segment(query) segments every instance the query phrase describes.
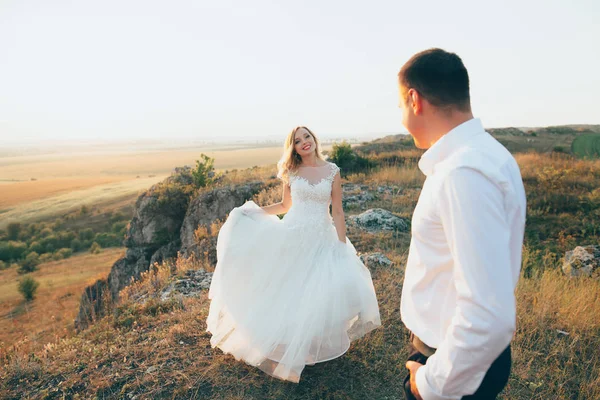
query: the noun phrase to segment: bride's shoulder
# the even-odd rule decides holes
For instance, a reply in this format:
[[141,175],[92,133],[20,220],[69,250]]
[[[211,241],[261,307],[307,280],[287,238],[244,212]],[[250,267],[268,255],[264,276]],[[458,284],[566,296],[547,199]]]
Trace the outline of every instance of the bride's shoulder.
[[327,162],[330,168],[331,173],[331,177],[334,177],[340,170],[340,169],[334,162],[328,161]]
[[329,166],[333,169],[339,170],[339,167],[335,163],[330,161],[326,161]]

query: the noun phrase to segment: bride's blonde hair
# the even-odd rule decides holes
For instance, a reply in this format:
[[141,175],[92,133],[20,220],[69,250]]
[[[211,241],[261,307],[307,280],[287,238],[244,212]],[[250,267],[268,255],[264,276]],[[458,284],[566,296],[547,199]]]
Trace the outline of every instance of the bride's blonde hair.
[[284,149],[283,154],[278,164],[278,177],[288,184],[289,182],[289,174],[295,172],[301,164],[302,162],[301,156],[296,152],[294,144],[296,132],[300,129],[305,129],[312,137],[315,143],[315,154],[318,159],[325,160],[325,159],[321,151],[320,143],[316,136],[311,130],[304,126],[298,126],[289,133],[284,143]]

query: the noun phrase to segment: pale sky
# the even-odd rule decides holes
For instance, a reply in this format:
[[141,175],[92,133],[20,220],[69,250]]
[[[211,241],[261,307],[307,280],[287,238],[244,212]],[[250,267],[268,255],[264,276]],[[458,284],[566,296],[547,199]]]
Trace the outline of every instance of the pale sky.
[[295,125],[306,125],[322,136],[377,135],[404,131],[398,106],[396,79],[399,68],[414,52],[438,46],[461,56],[470,74],[473,111],[487,127],[552,125],[576,123],[600,123],[600,2],[595,0],[494,1],[366,1],[168,0],[160,1],[96,0],[0,0],[0,144],[18,140],[150,139],[240,137],[249,139],[281,135],[282,139]]

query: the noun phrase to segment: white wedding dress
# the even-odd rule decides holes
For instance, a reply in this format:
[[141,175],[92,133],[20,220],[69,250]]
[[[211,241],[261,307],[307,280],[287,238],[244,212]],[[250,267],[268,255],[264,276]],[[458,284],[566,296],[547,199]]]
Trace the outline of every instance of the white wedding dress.
[[233,209],[219,232],[217,246],[217,263],[209,293],[211,301],[206,330],[212,334],[211,345],[280,379],[298,382],[304,366],[333,359],[342,355],[348,350],[351,341],[381,325],[377,301],[370,273],[358,257],[355,249],[348,239],[345,244],[339,240],[329,212],[333,179],[339,169],[334,163],[318,167],[302,167],[290,177],[292,207],[282,220],[275,216],[266,214],[252,201]]

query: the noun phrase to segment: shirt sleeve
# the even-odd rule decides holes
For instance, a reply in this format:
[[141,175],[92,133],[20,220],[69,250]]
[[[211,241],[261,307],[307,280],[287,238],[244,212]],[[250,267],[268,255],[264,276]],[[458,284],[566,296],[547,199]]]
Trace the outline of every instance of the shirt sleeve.
[[436,399],[459,399],[476,391],[492,363],[509,344],[516,327],[516,310],[513,279],[510,264],[510,228],[504,206],[504,198],[500,188],[478,171],[470,168],[460,168],[450,172],[445,179],[437,199],[440,217],[454,265],[453,274],[457,296],[457,307],[445,337],[436,352],[416,374],[416,385],[424,400]]

